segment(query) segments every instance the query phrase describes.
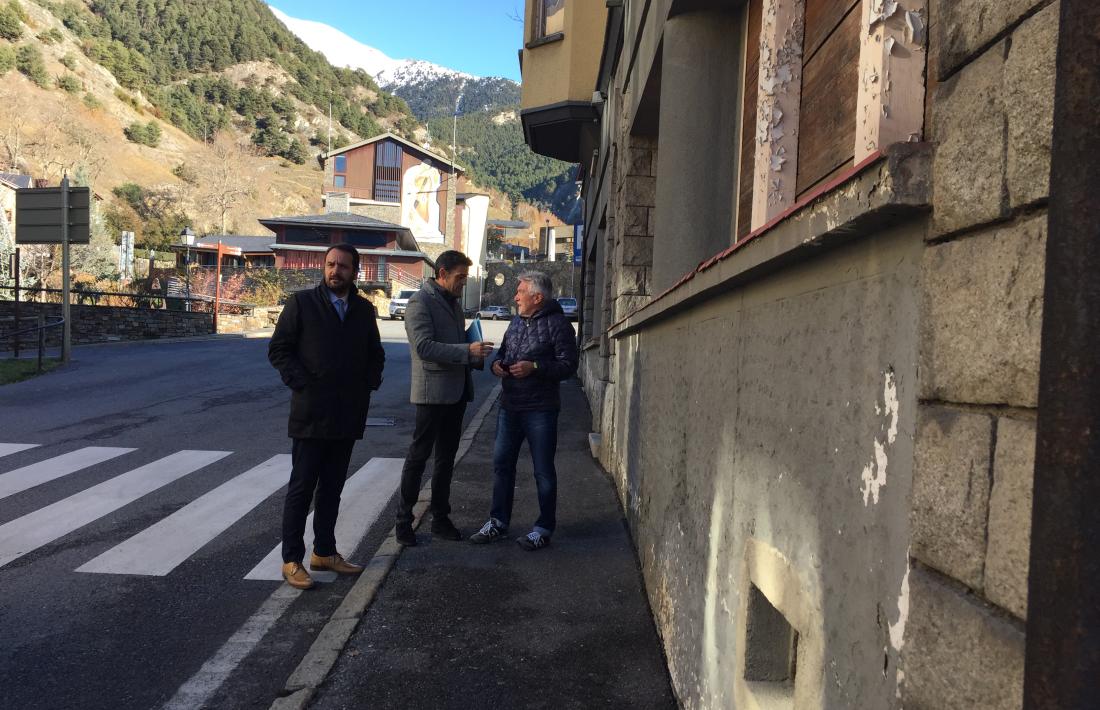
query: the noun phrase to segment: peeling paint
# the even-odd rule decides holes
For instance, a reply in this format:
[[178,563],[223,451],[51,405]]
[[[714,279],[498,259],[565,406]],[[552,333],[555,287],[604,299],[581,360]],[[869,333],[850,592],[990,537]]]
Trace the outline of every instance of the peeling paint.
[[910,591],[909,580],[910,568],[908,562],[909,556],[907,551],[906,561],[906,570],[901,583],[898,600],[898,617],[896,621],[889,624],[890,643],[894,650],[900,652],[904,644],[904,635],[909,613],[910,601],[909,597]]
[[800,100],[804,25],[804,0],[766,0],[763,13],[759,62],[756,135],[757,148],[754,175],[753,225],[760,225],[794,200],[795,178],[786,180],[776,177],[776,173],[796,173],[796,152],[798,129],[798,109]]
[[880,441],[876,436],[873,459],[863,468],[861,478],[863,483],[861,490],[865,505],[879,502],[880,489],[887,484],[888,457],[886,447],[893,444],[896,440],[898,431],[898,418],[899,404],[895,376],[892,370],[885,372],[885,378],[882,407],[876,402],[876,415],[886,417],[884,424],[886,431],[885,441]]
[[907,11],[906,16],[905,40],[907,44],[916,45],[923,48],[925,40],[925,27],[923,19],[919,12]]
[[896,0],[877,0],[871,4],[870,9],[871,13],[869,23],[872,27],[879,23],[885,22],[895,15],[899,8],[899,2]]

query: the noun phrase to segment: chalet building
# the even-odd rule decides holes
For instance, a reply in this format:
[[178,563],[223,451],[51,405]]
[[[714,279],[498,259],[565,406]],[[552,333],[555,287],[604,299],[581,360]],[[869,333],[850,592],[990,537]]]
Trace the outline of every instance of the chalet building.
[[176,254],[177,266],[183,268],[189,257],[191,266],[206,267],[217,266],[217,256],[219,242],[223,247],[229,247],[229,253],[223,253],[221,266],[244,268],[274,268],[276,264],[275,253],[272,248],[275,239],[270,236],[230,235],[206,235],[196,239],[194,244],[189,247],[182,245],[173,245],[172,249]]
[[[622,499],[679,704],[695,708],[1021,708],[1026,671],[1077,680],[1036,686],[1040,697],[1090,685],[1079,655],[1047,664],[1052,649],[1096,647],[1097,630],[1064,646],[1057,629],[1030,616],[1077,618],[1096,605],[1067,575],[1068,597],[1035,575],[1097,568],[1092,543],[1036,548],[1031,519],[1048,521],[1041,545],[1058,540],[1057,509],[1040,508],[1036,455],[1041,325],[1054,283],[1073,288],[1092,275],[1044,280],[1047,241],[1055,239],[1055,178],[1077,179],[1075,168],[1051,169],[1055,77],[1061,0],[972,0],[526,0],[521,112],[525,140],[537,153],[580,164],[584,201],[582,376],[593,414],[594,444]],[[1065,110],[1087,107],[1091,89],[1078,82],[1067,88]],[[1080,370],[1049,403],[1094,388]],[[1076,74],[1095,85],[1094,40]],[[1076,16],[1060,37],[1087,30]],[[1076,315],[1072,332],[1097,319]]]
[[20,174],[0,172],[0,218],[4,220],[4,225],[0,226],[0,230],[6,229],[12,237],[14,245],[15,223],[16,190],[35,187],[34,179],[30,176]]
[[471,272],[471,282],[483,278],[485,255],[485,226],[489,202],[488,196],[467,190],[464,168],[446,158],[391,133],[386,133],[323,153],[317,157],[324,171],[323,201],[327,212],[347,212],[405,228],[422,251],[433,258],[446,249],[457,249],[466,253],[474,262]]
[[360,254],[360,270],[358,281],[365,285],[388,289],[417,287],[423,279],[432,274],[433,262],[419,247],[410,230],[402,226],[366,216],[347,212],[331,212],[321,215],[265,218],[258,221],[276,234],[272,248],[276,268],[307,269],[323,269],[324,254],[332,244],[347,243],[353,245]]

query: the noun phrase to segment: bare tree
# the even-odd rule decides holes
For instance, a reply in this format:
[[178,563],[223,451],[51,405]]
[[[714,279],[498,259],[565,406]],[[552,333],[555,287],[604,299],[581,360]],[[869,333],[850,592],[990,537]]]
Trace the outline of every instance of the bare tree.
[[226,231],[228,216],[231,210],[245,199],[254,196],[255,180],[248,166],[249,159],[253,154],[249,145],[238,142],[227,134],[219,134],[209,148],[211,152],[210,160],[200,168],[199,183],[200,196],[199,201],[201,208],[213,213],[223,235]]
[[3,150],[2,161],[6,168],[13,171],[21,170],[22,166],[26,136],[23,126],[29,113],[25,97],[0,85],[0,146]]

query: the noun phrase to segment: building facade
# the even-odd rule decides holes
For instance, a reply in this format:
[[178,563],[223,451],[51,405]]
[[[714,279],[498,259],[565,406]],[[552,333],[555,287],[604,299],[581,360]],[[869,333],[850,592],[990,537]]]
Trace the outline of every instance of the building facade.
[[526,0],[522,112],[526,140],[539,153],[580,163],[585,213],[581,370],[597,430],[601,462],[614,479],[634,540],[677,697],[688,708],[1019,708],[1022,704],[1035,429],[1059,3],[1048,0],[747,0]]
[[420,283],[432,274],[433,262],[419,247],[408,229],[373,218],[346,212],[330,212],[322,215],[275,217],[258,220],[262,225],[275,233],[274,243],[270,247],[274,253],[276,268],[307,270],[319,270],[324,268],[324,254],[334,244],[346,243],[356,247],[360,260],[357,282],[368,288],[378,288],[388,291],[419,287]]
[[447,249],[464,251],[474,262],[470,278],[477,280],[483,278],[485,258],[485,227],[489,203],[488,196],[470,191],[463,168],[446,158],[391,133],[385,133],[365,140],[322,153],[317,157],[324,171],[323,201],[327,212],[341,211],[398,225],[408,230],[418,245],[417,249],[433,258]]

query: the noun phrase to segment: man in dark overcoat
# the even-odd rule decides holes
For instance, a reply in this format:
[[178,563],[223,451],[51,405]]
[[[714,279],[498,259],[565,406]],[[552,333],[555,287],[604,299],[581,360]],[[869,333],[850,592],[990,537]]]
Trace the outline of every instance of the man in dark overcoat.
[[355,441],[363,437],[371,393],[381,385],[385,356],[377,326],[375,306],[358,294],[354,283],[359,264],[359,254],[351,245],[341,244],[330,247],[324,257],[324,280],[315,288],[293,294],[287,301],[269,345],[269,360],[292,391],[288,433],[293,440],[291,475],[284,506],[282,529],[283,576],[291,586],[301,589],[313,587],[313,580],[303,566],[305,550],[303,537],[310,504],[316,491],[314,518],[314,543],[309,568],[347,574],[361,573],[363,567],[347,562],[336,549],[335,528],[341,495]]

